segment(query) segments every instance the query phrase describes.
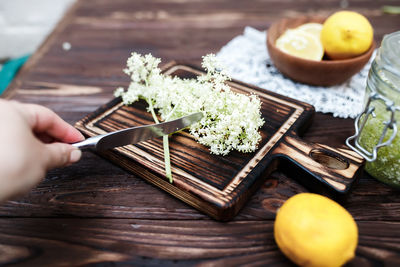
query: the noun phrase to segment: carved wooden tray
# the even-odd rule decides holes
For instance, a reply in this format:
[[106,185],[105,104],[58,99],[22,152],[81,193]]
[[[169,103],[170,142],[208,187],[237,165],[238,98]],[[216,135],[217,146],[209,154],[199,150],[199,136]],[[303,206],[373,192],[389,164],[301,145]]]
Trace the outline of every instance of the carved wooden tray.
[[[118,165],[128,170],[205,213],[218,220],[228,220],[234,217],[255,190],[261,185],[271,172],[279,168],[294,168],[303,181],[311,186],[326,185],[324,187],[340,193],[346,193],[361,172],[363,161],[355,152],[342,148],[333,148],[323,145],[305,143],[296,136],[303,132],[311,122],[315,109],[310,105],[261,89],[236,81],[228,82],[234,91],[246,94],[256,93],[262,102],[262,113],[265,123],[261,130],[262,140],[254,153],[231,152],[228,156],[217,156],[210,153],[208,148],[197,143],[188,132],[181,132],[170,137],[170,148],[173,179],[172,185],[165,177],[162,143],[162,138],[151,140],[98,153]],[[134,126],[154,123],[144,101],[135,103],[131,106],[124,106],[118,97],[76,123],[76,127],[88,137]],[[202,72],[198,68],[173,62],[163,67],[163,73],[187,78],[194,77]]]

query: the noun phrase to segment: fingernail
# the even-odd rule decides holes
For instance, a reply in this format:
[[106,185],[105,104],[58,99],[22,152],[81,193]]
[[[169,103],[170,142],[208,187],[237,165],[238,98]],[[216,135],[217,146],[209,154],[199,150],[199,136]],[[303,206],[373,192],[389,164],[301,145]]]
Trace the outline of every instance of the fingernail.
[[85,138],[83,134],[78,131],[78,132],[80,136],[80,138],[79,136],[80,140],[84,140]]
[[79,161],[79,158],[80,160],[82,154],[81,150],[77,149],[75,150],[73,150],[70,155],[70,163],[74,163],[78,161]]

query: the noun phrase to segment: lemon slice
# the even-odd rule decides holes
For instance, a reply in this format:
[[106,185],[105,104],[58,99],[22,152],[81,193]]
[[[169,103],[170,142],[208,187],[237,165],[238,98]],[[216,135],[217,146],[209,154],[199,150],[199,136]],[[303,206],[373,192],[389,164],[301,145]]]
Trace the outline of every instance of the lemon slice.
[[289,29],[282,35],[276,40],[276,45],[279,49],[288,54],[305,59],[319,61],[322,59],[324,52],[323,45],[322,47],[321,41],[312,34],[305,31],[299,30],[291,30]]
[[320,39],[321,29],[322,31],[323,25],[319,23],[307,23],[295,28],[298,30],[302,31],[307,32],[313,35],[317,38]]

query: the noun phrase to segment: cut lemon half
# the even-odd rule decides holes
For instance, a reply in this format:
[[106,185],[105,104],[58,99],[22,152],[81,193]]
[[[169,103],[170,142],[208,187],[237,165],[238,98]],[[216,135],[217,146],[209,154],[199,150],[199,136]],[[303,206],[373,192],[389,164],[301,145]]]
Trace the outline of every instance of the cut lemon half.
[[323,25],[319,23],[307,23],[295,28],[298,30],[303,31],[309,33],[313,35],[317,38],[320,39],[321,29],[322,31]]
[[282,51],[293,56],[299,57],[305,59],[319,61],[323,58],[324,50],[320,40],[313,35],[307,32],[299,30],[291,30],[289,29],[282,35],[276,40],[276,46]]

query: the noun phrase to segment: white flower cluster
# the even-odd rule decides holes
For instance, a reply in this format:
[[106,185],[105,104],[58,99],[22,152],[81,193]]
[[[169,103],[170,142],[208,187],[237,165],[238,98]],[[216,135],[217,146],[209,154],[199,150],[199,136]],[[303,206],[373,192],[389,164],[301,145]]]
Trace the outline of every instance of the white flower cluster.
[[178,118],[192,113],[201,111],[204,115],[200,122],[190,126],[190,132],[199,143],[210,147],[211,153],[222,155],[226,155],[232,150],[237,150],[241,152],[253,152],[261,138],[258,130],[265,123],[260,114],[261,103],[257,96],[253,95],[248,96],[232,92],[226,82],[230,78],[219,64],[213,54],[204,56],[202,65],[208,73],[199,76],[195,79],[184,79],[162,75],[158,66],[160,60],[149,55],[142,56],[133,52],[127,63],[127,67],[124,71],[130,76],[132,80],[127,90],[119,87],[115,92],[115,96],[121,96],[124,104],[131,104],[139,99],[145,99],[148,103],[150,112],[158,111],[162,119],[166,121]]

